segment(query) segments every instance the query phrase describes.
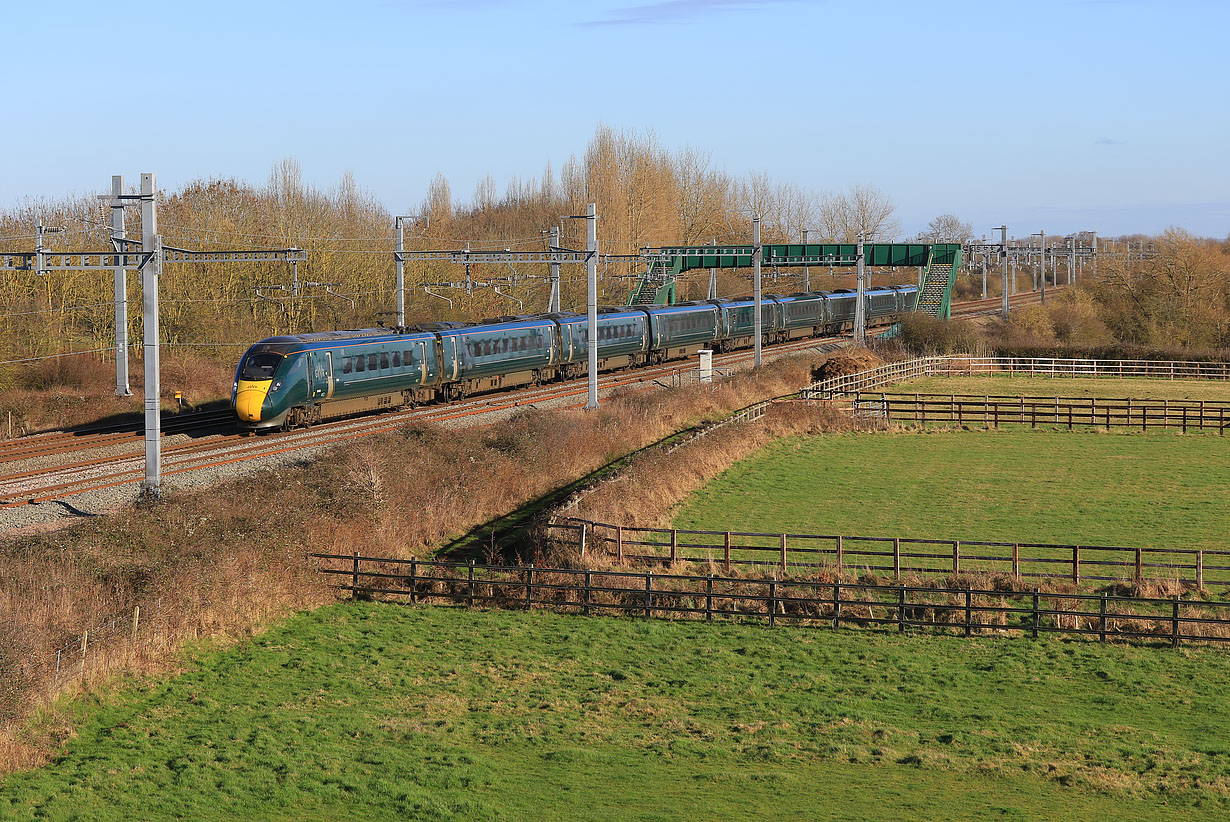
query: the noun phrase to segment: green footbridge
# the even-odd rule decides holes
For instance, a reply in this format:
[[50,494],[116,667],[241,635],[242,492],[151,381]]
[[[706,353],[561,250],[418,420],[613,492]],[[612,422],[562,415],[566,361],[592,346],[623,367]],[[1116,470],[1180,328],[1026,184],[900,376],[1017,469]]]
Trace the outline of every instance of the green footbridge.
[[[915,311],[945,319],[951,317],[951,290],[961,263],[961,244],[887,243],[865,243],[863,247],[866,267],[910,266],[923,268]],[[754,246],[748,244],[720,246],[678,246],[647,249],[651,259],[645,271],[633,287],[629,305],[670,305],[676,302],[678,277],[685,272],[697,269],[722,268],[752,268]],[[762,268],[826,267],[854,267],[857,263],[857,245],[852,243],[762,244]]]

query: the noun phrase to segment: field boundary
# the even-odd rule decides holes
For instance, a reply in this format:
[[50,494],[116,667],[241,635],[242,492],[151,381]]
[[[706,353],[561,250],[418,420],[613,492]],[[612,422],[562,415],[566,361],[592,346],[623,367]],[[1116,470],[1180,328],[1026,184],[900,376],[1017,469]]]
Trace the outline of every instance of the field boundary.
[[841,395],[913,379],[935,376],[984,376],[1031,377],[1137,379],[1193,379],[1230,381],[1230,362],[1122,360],[953,356],[931,356],[895,362],[867,370],[814,382],[798,394],[805,399],[829,400]]
[[[826,569],[838,572],[886,572],[898,580],[904,574],[1002,573],[1018,579],[1063,579],[1079,585],[1082,581],[1133,582],[1157,581],[1176,582],[1202,589],[1207,582],[1230,582],[1230,549],[1157,548],[1060,543],[1020,542],[778,532],[725,531],[632,526],[601,522],[575,517],[561,517],[546,527],[565,534],[563,538],[578,545],[582,557],[596,553],[619,562],[633,561],[668,564],[683,562],[719,565],[728,573],[737,566],[772,568],[782,571]],[[1107,569],[1121,569],[1122,573],[1107,575]],[[987,554],[997,549],[1008,549],[1004,554]]]
[[876,417],[891,423],[925,426],[929,423],[948,423],[960,426],[981,424],[985,428],[999,428],[1001,424],[1048,425],[1063,427],[1134,428],[1146,432],[1150,429],[1215,430],[1223,436],[1230,425],[1230,401],[1215,400],[1071,398],[1016,395],[1012,396],[937,394],[899,394],[858,390],[839,399],[823,401],[859,416]]
[[579,614],[619,613],[654,618],[722,619],[831,628],[856,627],[904,632],[912,628],[966,636],[1055,634],[1104,642],[1119,639],[1163,642],[1175,648],[1182,642],[1230,642],[1230,602],[1033,591],[1003,591],[958,587],[932,587],[768,578],[744,578],[642,571],[494,565],[366,556],[312,552],[308,557],[321,561],[320,573],[344,580],[330,587],[360,599],[393,598],[413,604],[444,604],[529,610],[535,608]]

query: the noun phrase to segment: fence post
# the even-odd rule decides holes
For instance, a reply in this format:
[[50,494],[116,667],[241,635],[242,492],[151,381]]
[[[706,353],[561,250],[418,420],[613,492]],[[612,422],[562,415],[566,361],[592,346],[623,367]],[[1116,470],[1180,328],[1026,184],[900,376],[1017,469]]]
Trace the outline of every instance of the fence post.
[[1180,635],[1179,610],[1179,598],[1176,594],[1173,598],[1172,623],[1172,647],[1178,647]]
[[134,606],[132,624],[131,641],[135,648],[137,639],[140,611],[140,606]]
[[893,540],[894,548],[893,558],[894,560],[894,580],[899,580],[901,571],[900,538],[895,537]]
[[88,630],[82,634],[81,650],[80,673],[83,680],[85,676],[85,663],[88,644]]
[[731,547],[731,533],[727,531],[724,538],[724,559],[725,571],[728,575],[731,570],[731,561],[730,557]]
[[705,609],[706,621],[712,622],[713,617],[713,598],[712,594],[713,590],[713,574],[708,574],[706,584],[706,602]]
[[769,581],[769,626],[772,627],[775,625],[775,616],[777,608],[777,584],[776,580]]
[[780,536],[780,560],[782,573],[785,573],[787,569],[787,535],[783,533]]
[[1134,571],[1135,581],[1138,585],[1142,582],[1143,574],[1143,555],[1142,548],[1138,545],[1135,549],[1135,567]]
[[1073,546],[1073,560],[1072,575],[1073,583],[1079,585],[1080,581],[1080,546],[1078,545]]
[[356,551],[352,553],[352,583],[351,587],[352,599],[356,599],[357,595],[360,559],[359,561],[359,553]]
[[1013,543],[1012,564],[1012,573],[1014,578],[1020,578],[1019,553],[1019,543]]
[[844,561],[843,538],[840,534],[836,538],[837,569],[839,573],[844,570]]
[[1038,637],[1039,625],[1039,592],[1035,590],[1032,596],[1032,638],[1036,639]]
[[647,571],[645,581],[645,617],[649,619],[652,615],[652,571]]
[[410,578],[411,588],[410,592],[411,596],[411,604],[417,604],[417,558],[412,556],[411,563],[411,573]]
[[906,589],[904,585],[899,588],[898,609],[898,627],[899,633],[904,632],[906,625],[905,609],[906,607]]
[[61,666],[61,659],[62,649],[56,651],[56,663],[54,679],[54,686],[58,688],[58,683]]
[[677,560],[678,542],[678,533],[677,529],[671,529],[670,556],[672,564]]
[[472,558],[468,561],[468,607],[473,607],[474,603],[474,593],[475,589],[474,584],[475,562]]
[[967,586],[965,593],[965,620],[964,633],[966,637],[971,636],[972,630],[972,590]]
[[622,564],[624,560],[623,539],[622,534],[623,526],[616,525],[617,556],[619,563]]
[[1106,624],[1107,618],[1107,595],[1103,592],[1100,597],[1099,610],[1099,640],[1105,643],[1107,630]]
[[587,616],[590,614],[591,590],[591,571],[587,569],[584,573],[583,613]]
[[578,527],[578,536],[580,556],[585,557],[587,548],[586,529],[586,525],[583,521]]
[[839,628],[841,613],[841,598],[840,594],[841,588],[841,583],[834,580],[833,587],[833,623],[832,627],[835,629]]
[[532,603],[532,595],[534,571],[534,566],[531,562],[527,569],[526,582],[526,597],[525,601],[526,609],[530,610]]
[[1203,549],[1197,549],[1196,564],[1196,582],[1197,588],[1202,590],[1204,587],[1203,583],[1204,575]]

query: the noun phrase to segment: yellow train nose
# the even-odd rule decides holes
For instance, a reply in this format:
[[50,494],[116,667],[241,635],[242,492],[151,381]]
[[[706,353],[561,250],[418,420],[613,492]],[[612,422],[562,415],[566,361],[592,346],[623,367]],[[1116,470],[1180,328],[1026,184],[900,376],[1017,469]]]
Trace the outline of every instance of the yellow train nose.
[[269,390],[272,380],[264,380],[260,381],[239,381],[237,388],[235,402],[235,410],[240,421],[247,422],[259,422],[261,418],[261,408]]

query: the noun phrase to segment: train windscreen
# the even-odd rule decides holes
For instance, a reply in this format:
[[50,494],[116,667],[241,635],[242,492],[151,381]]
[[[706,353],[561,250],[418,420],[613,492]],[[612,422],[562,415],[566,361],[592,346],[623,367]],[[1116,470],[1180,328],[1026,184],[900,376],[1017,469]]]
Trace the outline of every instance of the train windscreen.
[[250,355],[245,361],[240,376],[240,380],[249,381],[271,380],[279,364],[283,358],[283,355],[270,353],[258,353]]

